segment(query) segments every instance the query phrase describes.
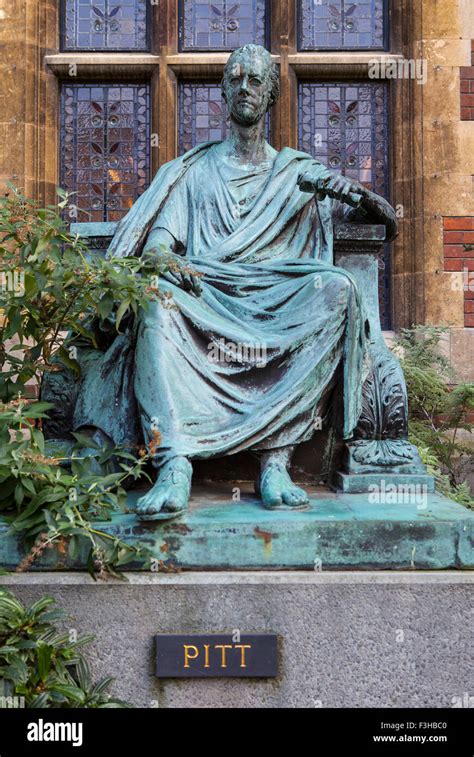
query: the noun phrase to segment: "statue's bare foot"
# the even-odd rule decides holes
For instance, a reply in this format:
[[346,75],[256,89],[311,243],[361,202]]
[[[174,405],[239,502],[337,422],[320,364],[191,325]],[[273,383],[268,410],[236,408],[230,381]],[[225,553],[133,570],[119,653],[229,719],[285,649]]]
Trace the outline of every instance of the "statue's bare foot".
[[174,518],[181,514],[187,507],[191,490],[192,468],[191,463],[184,457],[175,457],[160,468],[157,479],[153,487],[143,496],[137,502],[135,510],[139,518],[143,520],[157,520]]
[[259,480],[256,485],[256,491],[260,494],[263,504],[266,509],[284,510],[301,509],[308,509],[309,505],[309,500],[308,496],[304,490],[293,483],[285,466],[280,462],[268,461],[262,469]]

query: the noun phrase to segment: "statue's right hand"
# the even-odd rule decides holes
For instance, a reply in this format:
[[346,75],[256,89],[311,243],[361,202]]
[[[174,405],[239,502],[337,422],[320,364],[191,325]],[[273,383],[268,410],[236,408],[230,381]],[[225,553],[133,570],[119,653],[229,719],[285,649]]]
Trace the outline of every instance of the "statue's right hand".
[[301,191],[315,194],[317,200],[322,201],[327,196],[331,198],[336,199],[355,207],[359,206],[363,198],[362,194],[363,188],[356,182],[354,182],[342,175],[328,170],[315,175],[310,171],[305,172],[299,176],[297,184]]

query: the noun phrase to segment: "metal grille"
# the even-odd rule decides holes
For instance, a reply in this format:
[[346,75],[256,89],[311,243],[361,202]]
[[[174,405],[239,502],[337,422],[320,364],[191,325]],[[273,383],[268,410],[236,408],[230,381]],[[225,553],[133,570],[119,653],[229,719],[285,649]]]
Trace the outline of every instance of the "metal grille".
[[151,7],[147,0],[82,0],[62,0],[62,49],[67,50],[97,50],[114,51],[123,50],[128,51],[149,50],[148,19]]
[[[308,83],[299,83],[299,148],[303,151],[309,153],[333,170],[340,172],[349,178],[356,180],[384,197],[389,198],[389,141],[388,118],[388,89],[386,84],[374,83]],[[390,270],[390,248],[386,245],[384,260],[381,266],[379,282],[379,297],[382,326],[386,329],[390,328],[390,300],[389,296]]]
[[299,50],[308,50],[329,49],[333,50],[350,49],[385,49],[388,31],[388,3],[384,0],[301,0],[299,7]]
[[268,29],[269,23],[268,2],[264,0],[242,0],[238,3],[233,0],[214,0],[214,2],[199,2],[195,0],[180,0],[180,22],[179,27],[180,49],[186,51],[233,50],[246,44],[252,43],[266,45],[268,41]]
[[61,186],[70,192],[76,192],[71,201],[78,207],[77,217],[71,219],[81,221],[116,221],[123,217],[137,198],[147,187],[149,180],[150,148],[150,94],[148,85],[136,84],[75,84],[62,86],[61,99]]

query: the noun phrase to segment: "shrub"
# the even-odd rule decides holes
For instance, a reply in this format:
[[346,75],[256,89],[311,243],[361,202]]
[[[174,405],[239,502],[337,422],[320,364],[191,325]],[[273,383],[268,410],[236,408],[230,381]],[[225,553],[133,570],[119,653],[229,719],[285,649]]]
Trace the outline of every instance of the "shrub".
[[474,510],[474,501],[468,485],[464,480],[466,467],[473,464],[474,441],[469,440],[474,428],[469,416],[474,412],[474,382],[458,382],[449,362],[440,349],[440,341],[447,328],[428,326],[415,326],[410,329],[402,329],[395,341],[395,350],[400,357],[406,380],[409,403],[409,440],[418,447],[422,460],[435,478],[438,490],[447,496]]
[[51,597],[43,597],[26,609],[10,592],[0,588],[0,695],[3,700],[22,696],[26,707],[37,708],[117,708],[131,706],[120,700],[111,697],[107,692],[114,679],[107,677],[96,683],[92,682],[89,664],[79,651],[95,637],[82,635],[72,640],[70,632],[60,630],[56,624],[67,619],[64,611],[52,607],[55,603]]
[[[113,511],[123,509],[126,499],[123,482],[141,476],[150,451],[142,450],[139,460],[118,449],[103,449],[76,433],[76,449],[51,454],[41,431],[42,421],[51,405],[26,400],[26,385],[32,381],[40,383],[45,372],[67,370],[80,374],[73,346],[77,339],[97,348],[95,324],[118,333],[125,319],[148,307],[149,300],[160,295],[150,276],[160,273],[160,266],[134,258],[108,260],[92,255],[83,241],[69,233],[61,215],[70,198],[60,190],[61,202],[42,210],[11,186],[10,191],[0,199],[0,254],[2,261],[0,296],[0,488],[0,512],[11,525],[13,531],[23,533],[31,550],[18,569],[25,569],[49,546],[54,545],[73,559],[83,554],[85,542],[89,544],[85,559],[90,573],[103,576],[133,559],[144,558],[145,553],[96,528],[97,520],[109,520]],[[105,475],[97,475],[113,459],[120,464]],[[80,455],[85,446],[89,454]]]

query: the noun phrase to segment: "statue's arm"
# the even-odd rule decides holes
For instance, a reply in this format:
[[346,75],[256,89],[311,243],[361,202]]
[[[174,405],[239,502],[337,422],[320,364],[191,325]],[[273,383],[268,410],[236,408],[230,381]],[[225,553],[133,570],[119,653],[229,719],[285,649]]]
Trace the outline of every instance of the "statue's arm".
[[193,293],[199,296],[201,293],[201,285],[199,277],[187,268],[180,259],[185,253],[185,249],[182,243],[177,240],[168,230],[162,227],[152,229],[148,236],[143,249],[141,257],[147,262],[154,264],[158,264],[164,268],[160,273],[163,278],[185,290]]
[[398,222],[394,208],[382,197],[360,185],[353,184],[355,190],[363,196],[359,206],[348,209],[345,214],[344,219],[350,222],[362,223],[383,224],[386,228],[386,241],[390,242],[398,235]]
[[389,203],[382,197],[370,191],[357,182],[348,179],[342,175],[326,170],[320,172],[305,171],[299,178],[298,185],[302,191],[314,193],[318,200],[328,196],[351,207],[344,212],[344,220],[361,223],[382,224],[386,226],[386,241],[394,240],[398,232],[398,224],[395,211]]
[[155,261],[159,256],[169,254],[180,254],[177,248],[179,243],[167,229],[161,227],[152,230],[146,240],[142,253],[142,257],[144,260]]

